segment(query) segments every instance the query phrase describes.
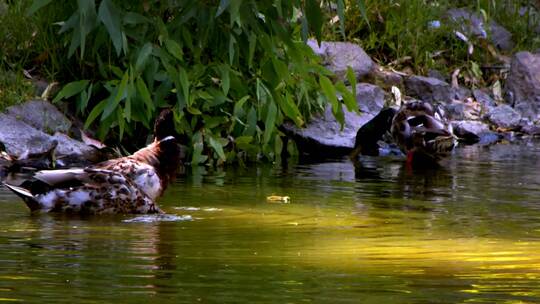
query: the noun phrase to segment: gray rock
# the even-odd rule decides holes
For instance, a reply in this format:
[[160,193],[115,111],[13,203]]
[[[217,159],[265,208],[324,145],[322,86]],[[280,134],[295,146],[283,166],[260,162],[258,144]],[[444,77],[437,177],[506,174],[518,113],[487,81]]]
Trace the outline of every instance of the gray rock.
[[507,102],[513,104],[514,108],[524,116],[534,121],[539,119],[540,109],[540,54],[534,54],[527,52],[518,52],[513,57],[509,74],[506,83],[507,96],[511,96],[511,98],[507,98]]
[[375,85],[366,83],[358,83],[356,86],[356,98],[358,105],[359,109],[362,113],[366,113],[370,114],[375,115],[384,107],[385,99],[385,92],[379,87]]
[[310,39],[306,42],[318,56],[322,57],[324,66],[336,74],[341,79],[346,79],[346,75],[347,67],[350,66],[358,79],[369,74],[374,66],[373,61],[359,45],[347,42],[321,42],[320,47],[315,39]]
[[498,127],[505,128],[515,128],[519,126],[521,121],[522,117],[518,112],[508,105],[500,105],[493,108],[486,114],[486,118],[489,122]]
[[506,51],[510,50],[514,47],[514,43],[512,40],[512,34],[493,20],[486,26],[484,23],[483,19],[479,14],[464,8],[449,9],[446,14],[451,21],[453,21],[458,30],[459,30],[469,37],[472,36],[489,39],[495,46],[502,50]]
[[479,102],[484,109],[488,109],[494,107],[498,106],[497,105],[495,101],[489,94],[489,93],[482,89],[474,89],[472,93],[476,101]]
[[32,100],[22,104],[9,107],[6,111],[10,115],[15,117],[23,121],[29,125],[41,131],[49,134],[53,134],[57,131],[67,133],[71,127],[71,123],[67,117],[63,114],[53,105],[47,101],[37,100]]
[[454,93],[451,87],[448,83],[435,78],[419,76],[412,76],[405,80],[405,88],[406,94],[427,102],[434,103],[442,102],[447,103],[453,101]]
[[51,149],[54,145],[54,141],[52,137],[36,129],[22,121],[10,115],[0,114],[0,141],[5,145],[7,153],[12,156],[19,157],[24,153],[36,154],[43,153]]
[[52,137],[52,139],[57,141],[58,145],[55,152],[59,155],[70,156],[77,157],[85,160],[96,161],[100,158],[99,157],[97,150],[91,147],[80,141],[74,139],[62,133],[56,132]]
[[447,82],[448,80],[440,71],[432,69],[431,68],[428,72],[427,76],[429,77],[438,79],[442,81]]
[[358,129],[374,117],[383,108],[384,102],[384,92],[379,87],[369,84],[361,83],[357,85],[357,95],[356,97],[361,114],[350,112],[343,106],[344,116],[344,125],[342,131],[340,125],[335,119],[330,105],[328,105],[323,113],[312,118],[305,128],[298,128],[292,123],[287,122],[282,126],[285,132],[296,140],[300,151],[305,154],[309,154],[319,157],[329,157],[342,156],[350,152],[354,146],[356,134]]
[[490,132],[489,126],[485,123],[478,121],[459,120],[457,121],[452,121],[451,124],[455,135],[459,137],[466,137],[470,133],[474,134],[474,135],[478,136],[483,133]]

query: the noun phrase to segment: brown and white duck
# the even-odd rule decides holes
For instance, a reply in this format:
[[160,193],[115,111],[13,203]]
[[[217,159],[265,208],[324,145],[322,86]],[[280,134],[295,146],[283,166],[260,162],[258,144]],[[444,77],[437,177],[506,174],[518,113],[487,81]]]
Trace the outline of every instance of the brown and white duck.
[[164,110],[159,115],[154,126],[155,139],[151,144],[129,156],[110,160],[87,167],[61,170],[45,170],[36,172],[33,179],[24,182],[19,186],[3,184],[23,199],[31,211],[82,213],[92,214],[115,213],[156,213],[161,212],[155,202],[162,194],[171,180],[175,178],[177,170],[181,164],[181,150],[174,129],[174,119],[172,110]]
[[450,127],[441,120],[437,118],[432,106],[428,103],[424,102],[413,102],[404,105],[393,118],[391,129],[391,133],[396,143],[407,156],[407,163],[416,166],[430,167],[436,166],[439,161],[450,154],[456,145],[456,138]]

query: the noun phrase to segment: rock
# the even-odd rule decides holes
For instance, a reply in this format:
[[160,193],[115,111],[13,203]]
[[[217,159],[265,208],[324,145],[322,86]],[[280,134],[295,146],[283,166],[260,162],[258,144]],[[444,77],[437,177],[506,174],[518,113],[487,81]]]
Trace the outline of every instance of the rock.
[[385,94],[383,90],[379,87],[375,85],[366,83],[358,83],[356,86],[356,98],[360,112],[374,115],[378,113],[384,107],[385,99],[384,101]]
[[51,137],[59,143],[56,149],[56,154],[66,156],[70,156],[73,158],[78,158],[86,160],[95,161],[99,161],[100,157],[97,150],[91,147],[80,141],[74,139],[62,133],[57,132]]
[[488,29],[485,25],[483,19],[479,14],[464,8],[449,9],[446,14],[450,20],[454,22],[456,27],[468,37],[473,36],[490,40],[495,46],[502,50],[507,51],[511,50],[514,46],[514,42],[512,40],[512,34],[493,20],[489,22]]
[[49,134],[53,134],[56,132],[62,132],[67,133],[71,127],[71,123],[67,117],[63,114],[53,105],[47,101],[37,100],[32,100],[22,104],[9,107],[6,111],[8,114],[21,120],[31,126],[41,131]]
[[509,74],[506,83],[507,96],[511,96],[511,98],[507,98],[507,102],[514,106],[517,111],[524,116],[534,121],[539,120],[540,116],[540,54],[534,54],[527,52],[518,52],[513,57]]
[[7,153],[12,156],[19,157],[24,153],[37,154],[50,150],[55,144],[52,137],[36,129],[11,115],[0,114],[0,140],[5,146]]
[[540,126],[538,125],[525,125],[521,127],[521,132],[526,133],[524,134],[535,136],[540,135]]
[[343,106],[345,124],[342,131],[340,125],[334,117],[330,105],[328,105],[322,114],[314,117],[304,128],[298,128],[293,123],[287,122],[283,124],[283,130],[290,136],[294,138],[301,153],[317,157],[340,157],[350,153],[354,146],[356,134],[358,129],[374,117],[382,108],[384,104],[384,92],[379,87],[369,84],[361,83],[357,85],[357,95],[356,97],[361,114],[350,112]]
[[470,143],[470,144],[479,142],[480,138],[483,134],[491,132],[488,125],[482,122],[478,121],[470,121],[463,120],[459,121],[452,121],[451,125],[454,133],[456,136],[466,143]]
[[405,80],[405,88],[406,94],[427,102],[434,103],[442,102],[443,103],[447,103],[452,101],[454,96],[454,92],[449,84],[436,78],[427,77],[419,76],[411,76]]
[[446,117],[451,120],[479,120],[482,110],[482,106],[471,98],[467,98],[463,101],[459,100],[454,100],[453,102],[443,105],[443,109],[445,110]]
[[448,80],[440,71],[432,69],[431,68],[428,72],[427,76],[431,78],[435,78],[445,82],[449,81]]
[[497,105],[495,101],[489,94],[486,90],[480,89],[473,89],[472,93],[476,101],[481,104],[482,108],[485,109],[489,109],[493,107],[496,107]]
[[520,124],[522,117],[518,112],[508,105],[500,105],[493,108],[486,114],[486,118],[489,122],[498,127],[506,129],[510,129],[517,128]]
[[346,79],[346,74],[348,66],[350,66],[359,80],[370,73],[374,66],[373,61],[359,45],[347,42],[321,42],[320,47],[315,39],[309,39],[307,43],[318,56],[322,57],[324,66],[334,73],[341,79]]

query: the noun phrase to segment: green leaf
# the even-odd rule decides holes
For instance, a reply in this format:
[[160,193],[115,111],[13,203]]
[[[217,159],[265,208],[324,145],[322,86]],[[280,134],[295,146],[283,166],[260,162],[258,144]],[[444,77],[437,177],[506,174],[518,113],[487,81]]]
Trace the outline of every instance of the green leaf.
[[329,101],[332,106],[333,112],[335,113],[337,112],[337,108],[340,106],[336,95],[336,92],[335,88],[331,82],[327,77],[321,75],[320,78],[320,85],[324,94]]
[[94,120],[100,115],[107,104],[108,104],[109,98],[107,98],[98,103],[92,110],[89,114],[86,121],[84,125],[84,128],[87,129]]
[[317,40],[320,42],[322,38],[322,33],[323,17],[322,12],[320,6],[320,2],[316,0],[305,0],[305,11],[309,27],[314,33]]
[[229,91],[230,87],[230,83],[229,66],[225,65],[221,65],[219,68],[219,70],[221,78],[221,85],[224,95],[227,95]]
[[69,98],[79,93],[84,90],[85,90],[89,83],[89,80],[79,80],[81,81],[76,81],[69,83],[63,87],[61,91],[57,94],[53,101],[54,104],[62,99]]
[[28,8],[26,12],[26,16],[28,16],[32,15],[37,11],[43,7],[49,4],[53,0],[35,0],[31,3],[33,4]]
[[134,25],[146,23],[150,23],[152,21],[146,17],[140,14],[133,12],[127,12],[124,16],[123,20],[124,24],[130,25]]
[[243,108],[242,108],[244,104],[250,97],[251,96],[247,95],[243,97],[235,103],[234,108],[233,115],[239,118],[241,118],[243,115]]
[[341,94],[344,103],[348,111],[353,112],[358,112],[358,104],[355,97],[342,82],[338,82],[335,87]]
[[345,8],[344,0],[337,0],[337,9],[340,25],[340,31],[342,35],[343,38],[345,38],[345,16],[344,12]]
[[135,68],[137,71],[141,71],[144,67],[149,57],[152,52],[153,48],[152,43],[148,42],[144,44],[140,50],[135,64]]
[[165,40],[165,46],[167,49],[167,51],[177,59],[180,61],[183,61],[183,52],[181,46],[175,41],[170,39],[166,39],[168,40]]
[[353,70],[349,65],[347,68],[346,76],[350,86],[351,86],[353,95],[356,99],[356,76]]
[[251,68],[252,68],[254,54],[257,41],[257,37],[255,33],[252,33],[249,37],[249,43],[248,62],[248,67]]
[[211,136],[209,136],[209,143],[210,145],[215,151],[218,155],[221,160],[224,161],[226,160],[226,157],[224,152],[223,147],[220,142],[213,137]]
[[292,96],[287,92],[286,91],[285,99],[281,98],[279,98],[275,99],[279,102],[281,109],[285,115],[294,121],[297,126],[302,126],[304,123],[300,111],[297,106],[294,102]]
[[367,12],[365,2],[365,0],[357,0],[357,4],[361,13],[362,16],[366,22],[368,26],[369,28],[370,26],[369,20],[367,16]]
[[268,143],[275,128],[275,124],[277,113],[277,107],[275,103],[273,102],[269,102],[269,104],[265,122],[265,128],[263,138],[263,143],[266,144]]
[[122,49],[122,28],[121,21],[122,19],[118,10],[112,2],[111,0],[103,0],[100,5],[98,11],[98,17],[100,21],[104,24],[109,34],[115,48],[117,56],[119,56]]
[[116,90],[116,94],[112,102],[108,103],[103,112],[101,119],[102,121],[109,117],[117,107],[121,100],[125,98],[127,95],[127,85],[129,78],[129,71],[126,71],[117,89]]
[[220,16],[225,10],[229,6],[230,2],[230,0],[220,0],[220,2],[216,13],[216,17]]
[[192,102],[190,101],[189,96],[190,83],[185,69],[181,68],[178,72],[179,80],[181,87],[183,96],[186,101],[188,106],[191,106]]
[[136,87],[140,97],[149,109],[153,109],[154,106],[152,101],[151,96],[145,83],[142,79],[143,78],[138,77],[136,80]]

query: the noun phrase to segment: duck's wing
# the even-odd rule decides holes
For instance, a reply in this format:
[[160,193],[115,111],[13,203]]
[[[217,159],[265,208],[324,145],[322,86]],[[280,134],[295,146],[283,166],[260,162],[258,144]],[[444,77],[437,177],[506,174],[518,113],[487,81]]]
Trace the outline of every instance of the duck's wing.
[[63,184],[74,181],[80,181],[86,178],[88,174],[87,175],[86,169],[80,168],[74,168],[70,169],[50,170],[43,170],[39,171],[34,174],[34,178],[51,186],[55,186]]

